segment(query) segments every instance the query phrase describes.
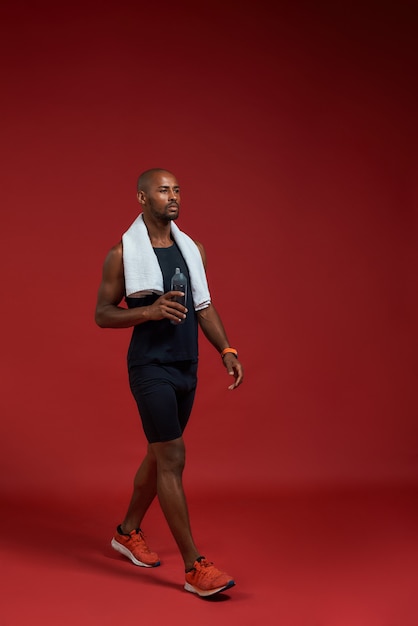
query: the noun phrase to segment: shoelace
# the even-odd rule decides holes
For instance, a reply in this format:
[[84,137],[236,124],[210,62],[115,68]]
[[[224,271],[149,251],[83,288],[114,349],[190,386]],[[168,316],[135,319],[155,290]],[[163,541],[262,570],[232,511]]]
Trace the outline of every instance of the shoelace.
[[136,545],[139,545],[142,551],[147,553],[151,553],[151,552],[147,545],[145,541],[145,537],[142,531],[140,529],[139,531],[132,535],[131,534],[131,538],[132,542]]
[[215,576],[219,574],[219,572],[215,567],[213,563],[202,557],[201,561],[198,562],[200,566],[199,571],[200,569],[200,574],[203,576],[207,576],[211,577]]

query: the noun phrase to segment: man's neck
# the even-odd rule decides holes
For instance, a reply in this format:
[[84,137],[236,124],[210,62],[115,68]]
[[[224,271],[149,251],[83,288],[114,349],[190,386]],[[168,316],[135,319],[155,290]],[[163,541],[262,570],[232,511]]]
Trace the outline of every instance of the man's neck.
[[153,247],[162,248],[170,247],[173,243],[171,235],[171,222],[169,221],[152,220],[147,216],[143,215],[144,222],[147,228],[150,240]]

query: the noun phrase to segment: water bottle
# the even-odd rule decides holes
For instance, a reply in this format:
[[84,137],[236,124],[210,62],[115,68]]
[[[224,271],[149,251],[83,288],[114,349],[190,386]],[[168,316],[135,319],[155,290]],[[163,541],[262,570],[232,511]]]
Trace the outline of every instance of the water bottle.
[[[186,307],[187,289],[187,279],[185,275],[181,272],[180,268],[177,267],[173,276],[171,280],[171,290],[176,291],[182,291],[184,294],[184,296],[176,296],[172,299]],[[177,324],[182,323],[186,320],[182,319],[180,323],[173,320],[170,320],[172,324],[179,325]]]

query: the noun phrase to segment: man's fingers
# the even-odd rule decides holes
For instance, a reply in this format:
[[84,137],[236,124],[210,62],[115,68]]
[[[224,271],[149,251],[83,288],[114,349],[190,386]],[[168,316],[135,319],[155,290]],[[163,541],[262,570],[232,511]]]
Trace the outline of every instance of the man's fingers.
[[243,375],[242,371],[240,367],[239,368],[232,365],[233,366],[228,366],[228,374],[234,376],[235,378],[235,382],[227,388],[230,390],[234,389],[240,385],[243,379]]

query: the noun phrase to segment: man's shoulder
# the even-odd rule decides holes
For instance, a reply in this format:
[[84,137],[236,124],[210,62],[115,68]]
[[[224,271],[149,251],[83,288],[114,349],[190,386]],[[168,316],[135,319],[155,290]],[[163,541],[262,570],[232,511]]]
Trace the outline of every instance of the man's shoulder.
[[194,240],[194,242],[198,249],[202,258],[203,263],[206,267],[206,253],[203,245],[201,242]]
[[118,263],[122,261],[123,253],[123,251],[122,242],[120,241],[110,249],[107,255],[106,259],[106,263],[109,264],[113,264]]
[[123,249],[122,241],[120,241],[110,249],[109,254],[110,255],[117,257],[122,257]]

